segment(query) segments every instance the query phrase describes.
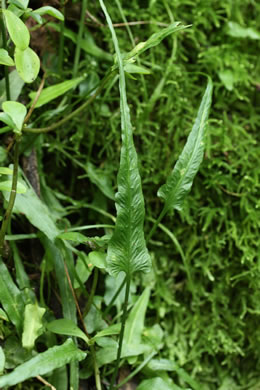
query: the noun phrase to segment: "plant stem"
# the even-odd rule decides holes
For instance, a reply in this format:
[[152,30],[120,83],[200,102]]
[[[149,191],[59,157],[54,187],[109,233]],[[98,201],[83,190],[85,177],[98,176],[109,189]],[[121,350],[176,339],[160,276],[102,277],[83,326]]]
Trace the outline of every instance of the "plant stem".
[[90,309],[93,302],[94,296],[96,289],[98,278],[98,268],[95,267],[94,272],[93,282],[92,285],[91,290],[87,304],[83,314],[83,318],[87,315]]
[[77,115],[82,111],[90,104],[91,104],[100,93],[102,89],[103,89],[105,85],[111,78],[114,74],[114,72],[111,72],[105,77],[104,78],[94,94],[84,103],[79,107],[64,118],[56,123],[44,128],[26,128],[26,126],[23,130],[24,132],[39,133],[45,133],[54,130],[62,125]]
[[154,352],[150,353],[146,359],[130,374],[122,381],[117,385],[116,385],[114,389],[116,390],[121,388],[124,384],[128,383],[136,374],[142,370],[142,368],[146,366],[152,358],[156,355],[157,351],[152,351]]
[[[59,36],[60,38],[59,43],[58,60],[58,73],[61,74],[62,74],[63,70],[63,66],[64,48],[64,34],[65,22],[64,20],[60,22],[61,24],[60,32]],[[64,0],[61,2],[62,6],[61,11],[64,16]]]
[[[6,96],[7,100],[10,100],[10,87],[9,78],[8,67],[6,66],[4,67],[5,81],[5,86]],[[3,44],[3,49],[7,50],[7,41],[6,37],[5,26],[3,18],[3,13],[1,13],[0,18],[1,31]],[[5,2],[6,1],[2,0],[2,7],[4,10],[5,6]]]
[[120,285],[118,289],[112,298],[109,304],[103,314],[104,319],[105,318],[109,312],[113,304],[122,290],[127,280],[127,278],[126,276]]
[[90,349],[94,364],[94,369],[95,377],[96,389],[98,390],[102,390],[101,382],[100,379],[100,375],[99,368],[97,364],[96,357],[95,348],[93,344],[92,346],[91,344]]
[[159,224],[165,215],[167,211],[164,206],[159,216],[155,221],[153,226],[146,240],[147,245],[148,244],[153,235]]
[[121,328],[119,338],[119,342],[117,354],[116,364],[114,374],[113,374],[110,386],[110,390],[114,390],[114,383],[115,383],[119,368],[120,361],[123,343],[124,334],[127,316],[127,312],[130,289],[131,279],[131,274],[127,274],[129,275],[126,275],[126,287],[124,304],[123,313],[121,321]]
[[73,71],[72,78],[74,78],[77,76],[78,70],[79,61],[81,48],[81,41],[83,33],[85,16],[87,7],[87,0],[83,0],[82,2],[81,17],[80,22],[77,39],[77,44],[75,53]]
[[21,138],[20,136],[17,136],[16,140],[14,158],[14,162],[12,180],[12,186],[8,204],[3,220],[1,227],[0,234],[0,255],[2,255],[3,257],[4,251],[4,242],[5,236],[7,229],[11,216],[15,201],[18,177],[18,173],[19,151],[19,145]]

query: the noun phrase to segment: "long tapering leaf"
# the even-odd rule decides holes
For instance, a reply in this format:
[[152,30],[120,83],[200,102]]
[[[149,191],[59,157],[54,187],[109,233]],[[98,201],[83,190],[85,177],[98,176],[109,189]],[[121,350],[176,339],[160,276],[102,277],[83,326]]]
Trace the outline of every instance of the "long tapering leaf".
[[163,211],[164,216],[170,209],[182,210],[183,202],[185,197],[190,190],[195,176],[203,159],[205,139],[205,129],[211,104],[212,90],[213,88],[211,79],[209,79],[208,84],[200,105],[197,117],[186,144],[173,170],[168,178],[166,183],[158,190],[158,195],[164,199],[165,203]]
[[143,230],[144,216],[145,215],[143,194],[142,193],[141,180],[138,168],[137,154],[134,146],[129,108],[127,102],[125,77],[123,63],[116,35],[110,18],[103,1],[99,1],[105,14],[112,36],[117,58],[119,69],[120,106],[121,112],[122,145],[119,172],[118,173],[118,191],[116,195],[116,200],[117,218],[114,233],[108,245],[108,253],[107,257],[108,269],[110,273],[115,275],[122,271],[128,274],[138,271],[145,271],[149,269],[150,265],[150,257],[146,247]]
[[46,351],[37,355],[28,361],[22,364],[17,367],[10,373],[0,377],[0,388],[3,388],[5,386],[13,386],[18,383],[25,381],[25,380],[39,375],[43,375],[72,361],[80,361],[84,359],[86,355],[85,353],[78,349],[72,340],[68,339],[63,345],[50,348]]

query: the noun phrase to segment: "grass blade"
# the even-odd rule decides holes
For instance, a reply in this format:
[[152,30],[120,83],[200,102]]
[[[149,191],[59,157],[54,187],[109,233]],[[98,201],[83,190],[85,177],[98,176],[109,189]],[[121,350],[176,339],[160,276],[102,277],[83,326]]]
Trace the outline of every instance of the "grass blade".
[[186,144],[172,172],[168,178],[166,183],[158,190],[158,195],[164,199],[165,203],[163,213],[164,215],[171,209],[181,210],[183,203],[185,197],[190,190],[195,176],[203,159],[204,151],[204,147],[205,129],[211,103],[212,91],[213,88],[211,79],[210,78],[205,92],[193,127]]
[[138,271],[145,271],[149,269],[150,265],[150,257],[147,250],[143,231],[143,227],[145,211],[141,184],[141,180],[138,168],[137,154],[134,146],[129,108],[127,102],[125,77],[123,63],[116,35],[109,15],[102,0],[99,1],[105,14],[112,36],[113,42],[115,47],[119,70],[120,107],[121,111],[122,147],[121,152],[120,165],[118,175],[118,192],[116,196],[117,219],[114,233],[109,243],[107,259],[109,273],[116,275],[122,270],[128,275]]

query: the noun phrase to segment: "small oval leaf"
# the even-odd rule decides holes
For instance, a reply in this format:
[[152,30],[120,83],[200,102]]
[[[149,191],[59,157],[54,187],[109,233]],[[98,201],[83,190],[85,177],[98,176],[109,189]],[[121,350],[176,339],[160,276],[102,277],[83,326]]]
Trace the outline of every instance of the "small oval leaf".
[[14,62],[12,58],[9,55],[7,51],[7,50],[4,49],[0,49],[0,64],[8,66],[14,66]]
[[30,39],[30,35],[28,29],[24,23],[12,12],[8,10],[3,10],[3,11],[5,18],[7,28],[10,36],[16,47],[22,50],[25,50],[29,45]]
[[32,49],[28,47],[24,50],[21,50],[17,47],[15,50],[15,64],[18,72],[21,78],[27,83],[31,83],[35,80],[38,75],[40,68],[40,61],[38,56]]
[[37,302],[34,304],[28,304],[25,306],[24,319],[24,327],[22,337],[22,344],[24,348],[28,349],[32,349],[34,346],[35,340],[39,337],[42,332],[43,329],[42,318],[46,310],[46,309],[42,308],[38,306]]
[[7,125],[12,128],[15,128],[16,127],[14,122],[13,122],[11,117],[6,113],[2,113],[4,112],[0,113],[0,121],[4,122]]
[[17,129],[21,131],[23,124],[24,119],[26,115],[27,111],[26,107],[22,104],[18,102],[8,101],[7,101],[2,104],[3,111],[10,116],[12,120],[17,128]]
[[77,326],[72,320],[66,319],[59,319],[51,322],[46,325],[46,328],[50,331],[57,334],[72,336],[78,337],[84,340],[87,344],[89,343],[89,339],[88,338],[83,331],[79,328]]

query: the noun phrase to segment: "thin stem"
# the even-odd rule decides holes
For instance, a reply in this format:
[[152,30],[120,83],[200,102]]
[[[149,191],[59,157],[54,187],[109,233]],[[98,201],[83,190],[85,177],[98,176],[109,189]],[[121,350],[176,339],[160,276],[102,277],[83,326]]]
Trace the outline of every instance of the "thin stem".
[[24,127],[23,132],[40,133],[45,133],[54,130],[62,125],[67,122],[82,111],[95,100],[96,97],[98,96],[105,85],[110,79],[114,73],[115,72],[111,72],[104,78],[94,94],[84,103],[79,107],[64,118],[56,123],[44,128],[25,128]]
[[[3,44],[3,48],[8,51],[7,48],[7,42],[6,35],[5,26],[3,18],[3,13],[1,13],[0,19],[1,31]],[[5,84],[6,96],[7,100],[10,100],[10,90],[9,75],[8,68],[6,65],[4,68],[5,80]],[[6,1],[2,0],[2,8],[5,8],[5,2]]]
[[109,312],[113,304],[122,290],[127,280],[127,278],[126,276],[120,285],[118,289],[112,298],[109,304],[103,314],[104,319],[105,318]]
[[18,177],[18,173],[19,151],[19,145],[21,137],[17,136],[15,147],[14,160],[13,172],[12,179],[12,186],[8,204],[3,220],[0,232],[0,255],[4,255],[4,242],[5,236],[7,229],[11,216],[15,201]]
[[85,317],[88,313],[90,309],[93,302],[94,296],[96,290],[98,278],[98,268],[95,267],[94,271],[93,284],[92,282],[91,292],[90,292],[88,301],[86,307],[84,311],[83,317]]
[[113,374],[110,386],[110,390],[114,390],[114,383],[115,383],[119,368],[120,361],[123,343],[124,334],[126,321],[127,317],[127,312],[128,304],[130,289],[131,279],[131,275],[126,275],[127,280],[126,283],[126,287],[124,304],[123,313],[121,321],[121,328],[119,338],[119,343],[118,347],[117,356],[114,374]]
[[97,364],[96,357],[95,349],[94,345],[91,345],[90,348],[92,359],[93,357],[94,367],[95,378],[96,388],[98,390],[102,390],[102,388],[101,384],[99,368]]
[[28,112],[24,120],[24,124],[26,124],[29,120],[32,114],[36,104],[39,98],[45,83],[46,75],[46,73],[44,73],[44,74],[39,87],[37,91],[36,95]]
[[164,207],[161,212],[159,216],[155,221],[153,226],[146,240],[147,245],[148,244],[153,235],[159,224],[165,215],[167,211],[165,207]]
[[74,60],[73,73],[72,77],[74,78],[77,76],[78,70],[79,61],[81,48],[81,41],[83,33],[85,16],[87,7],[87,0],[83,0],[82,2],[81,17],[80,22],[77,39],[77,43]]
[[122,381],[117,385],[116,385],[114,389],[116,390],[121,388],[124,384],[128,383],[131,379],[147,365],[152,358],[156,355],[157,351],[153,351],[152,353],[148,355],[148,356],[137,368]]
[[[59,74],[62,74],[63,70],[63,66],[64,50],[64,36],[65,22],[64,20],[60,22],[61,24],[60,32],[59,36],[60,38],[59,43],[58,60],[58,70]],[[62,1],[62,6],[61,11],[64,16],[64,1]]]

